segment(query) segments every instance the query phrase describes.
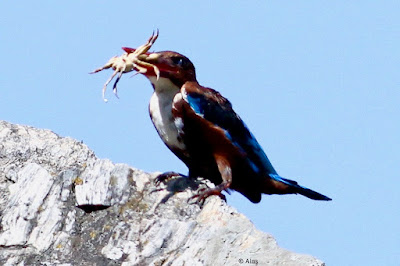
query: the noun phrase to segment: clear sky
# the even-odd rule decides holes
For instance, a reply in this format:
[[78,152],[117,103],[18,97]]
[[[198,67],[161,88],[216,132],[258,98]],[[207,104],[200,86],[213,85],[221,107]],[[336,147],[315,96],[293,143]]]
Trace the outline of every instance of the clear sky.
[[186,173],[186,168],[161,142],[148,116],[148,102],[152,92],[151,85],[145,77],[125,75],[119,83],[119,100],[112,95],[111,89],[107,92],[108,104],[102,101],[101,88],[112,71],[89,75],[90,71],[101,66],[112,56],[122,54],[121,46],[135,47],[144,43],[155,28],[161,29],[153,50],[174,50],[186,55],[194,62],[200,83],[218,90],[227,97],[263,147],[279,174],[333,198],[333,202],[316,202],[301,196],[264,196],[260,204],[252,204],[237,192],[227,197],[228,203],[249,217],[259,229],[272,234],[282,248],[316,256],[330,265],[400,265],[400,140],[400,51],[400,1],[304,1],[1,1],[0,34],[1,51],[0,78],[0,119],[15,123],[50,129],[62,136],[69,136],[84,142],[101,158],[109,158],[116,163],[124,163],[148,171],[178,171]]

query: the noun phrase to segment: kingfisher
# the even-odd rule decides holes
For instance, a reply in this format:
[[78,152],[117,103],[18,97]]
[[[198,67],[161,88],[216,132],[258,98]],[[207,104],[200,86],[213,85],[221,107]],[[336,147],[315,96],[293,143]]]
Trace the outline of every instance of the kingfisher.
[[[139,52],[132,48],[123,48],[128,55],[134,53],[138,55],[133,68],[143,75],[151,82],[154,92],[151,97],[149,107],[149,113],[156,130],[165,144],[189,169],[188,178],[205,178],[214,183],[215,187],[202,190],[196,197],[202,201],[212,195],[218,195],[224,198],[223,191],[236,190],[253,203],[259,203],[263,194],[299,194],[314,200],[330,201],[330,198],[315,191],[300,185],[295,181],[280,176],[274,168],[259,143],[243,121],[234,110],[231,103],[216,90],[200,85],[196,78],[196,73],[194,65],[186,56],[173,51],[147,52],[149,45],[146,49]],[[179,174],[171,171],[160,175],[159,180],[167,179]],[[150,45],[156,40],[149,39]]]

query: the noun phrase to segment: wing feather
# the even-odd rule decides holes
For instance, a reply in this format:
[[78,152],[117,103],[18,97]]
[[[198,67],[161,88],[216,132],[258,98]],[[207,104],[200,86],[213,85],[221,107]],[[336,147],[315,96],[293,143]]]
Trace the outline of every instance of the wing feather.
[[239,116],[234,111],[230,102],[216,91],[212,89],[202,87],[201,90],[197,87],[193,86],[184,86],[181,91],[183,98],[189,105],[194,112],[199,116],[224,130],[226,135],[236,147],[245,153],[250,165],[254,171],[260,173],[260,171],[266,174],[276,174],[276,172],[263,150],[253,135]]

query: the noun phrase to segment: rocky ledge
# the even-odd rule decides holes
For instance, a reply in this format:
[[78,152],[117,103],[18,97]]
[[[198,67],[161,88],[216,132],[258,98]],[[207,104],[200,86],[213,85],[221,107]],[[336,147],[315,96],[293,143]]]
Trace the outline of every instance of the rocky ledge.
[[280,248],[272,236],[256,229],[252,223],[244,216],[215,196],[208,198],[203,206],[187,203],[187,199],[195,194],[197,190],[203,186],[212,184],[205,182],[199,183],[183,178],[174,179],[166,185],[156,186],[154,182],[157,173],[146,173],[125,164],[115,164],[106,159],[100,159],[84,144],[68,137],[64,138],[50,131],[0,121],[0,265],[247,265],[324,265],[324,263],[308,255],[297,254]]

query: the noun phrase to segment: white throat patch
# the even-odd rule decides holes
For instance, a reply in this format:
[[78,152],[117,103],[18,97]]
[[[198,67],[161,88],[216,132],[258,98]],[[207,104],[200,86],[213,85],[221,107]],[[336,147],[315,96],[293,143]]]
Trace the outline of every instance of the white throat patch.
[[149,77],[154,87],[154,92],[150,100],[149,110],[150,112],[152,121],[158,133],[166,145],[170,148],[178,148],[185,151],[185,145],[179,137],[178,130],[175,124],[174,119],[172,115],[172,105],[174,97],[180,92],[180,88],[175,85],[168,79],[160,77],[158,80],[154,77]]

